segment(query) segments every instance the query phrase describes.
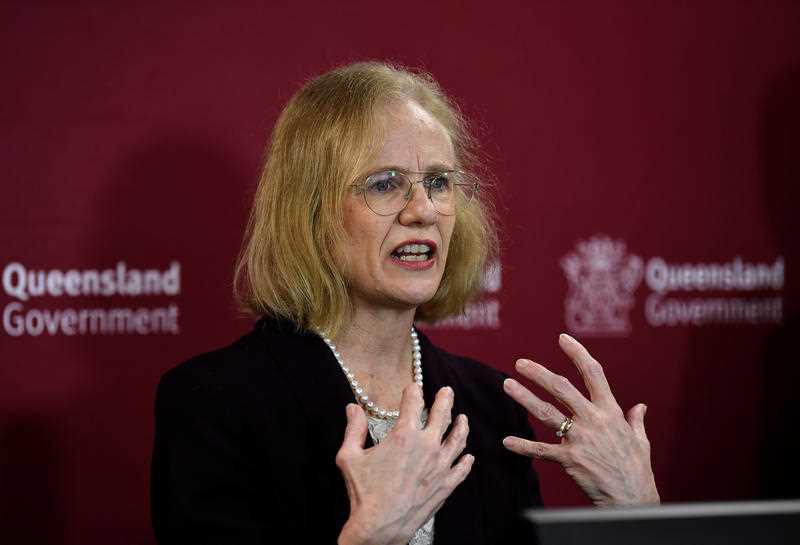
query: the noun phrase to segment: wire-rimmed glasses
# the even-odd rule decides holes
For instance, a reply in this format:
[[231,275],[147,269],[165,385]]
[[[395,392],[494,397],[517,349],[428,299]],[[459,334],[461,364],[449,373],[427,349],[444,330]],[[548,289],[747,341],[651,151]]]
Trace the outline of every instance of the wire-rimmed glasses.
[[[449,170],[430,172],[418,172],[395,169],[386,169],[368,175],[364,181],[353,185],[361,190],[367,205],[375,214],[383,216],[395,215],[403,210],[411,198],[414,184],[421,183],[429,199],[438,213],[449,216],[454,215],[459,208],[470,203],[479,189],[478,178],[468,173],[455,170]],[[412,180],[411,175],[423,176],[420,180]]]

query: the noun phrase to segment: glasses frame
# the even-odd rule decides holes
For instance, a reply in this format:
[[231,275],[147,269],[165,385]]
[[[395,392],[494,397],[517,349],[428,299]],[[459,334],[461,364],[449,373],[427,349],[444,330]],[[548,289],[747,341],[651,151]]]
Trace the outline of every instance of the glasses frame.
[[[458,174],[473,178],[474,176],[464,171],[452,169],[425,171],[427,172],[411,171],[399,168],[385,168],[370,173],[364,176],[361,182],[351,184],[351,186],[359,189],[363,197],[365,204],[374,214],[385,217],[396,215],[403,211],[410,201],[413,193],[414,186],[421,183],[432,206],[437,213],[444,216],[452,216],[456,214],[455,210],[450,214],[443,213],[437,207],[435,202],[432,198],[430,184],[425,185],[425,182],[429,182],[431,177],[444,174]],[[370,205],[367,198],[366,186],[369,179],[373,176],[383,172],[398,172],[404,175],[410,182],[408,190],[404,196],[405,203],[400,209],[395,212],[387,213],[380,213],[374,210]],[[463,183],[454,183],[454,188],[465,187],[471,187],[472,192],[465,204],[471,203],[480,189],[480,184],[476,178],[473,182]],[[424,177],[418,180],[412,180],[410,175],[419,175]]]

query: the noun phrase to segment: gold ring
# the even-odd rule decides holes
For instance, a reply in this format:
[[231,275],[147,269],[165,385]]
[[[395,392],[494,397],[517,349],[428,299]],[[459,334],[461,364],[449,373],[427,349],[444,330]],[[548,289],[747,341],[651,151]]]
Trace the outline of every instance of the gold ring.
[[560,438],[564,438],[571,428],[574,423],[574,417],[566,417],[556,432],[556,436]]

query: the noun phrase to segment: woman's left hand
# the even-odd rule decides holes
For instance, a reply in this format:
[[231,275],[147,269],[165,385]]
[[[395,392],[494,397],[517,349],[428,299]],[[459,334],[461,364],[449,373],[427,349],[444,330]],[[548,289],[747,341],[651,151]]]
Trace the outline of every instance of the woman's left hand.
[[[559,338],[559,345],[578,368],[591,398],[587,399],[566,378],[553,373],[540,364],[522,358],[515,363],[517,371],[546,390],[571,412],[573,424],[562,438],[560,444],[531,441],[516,437],[506,437],[502,443],[510,450],[529,457],[558,462],[597,506],[660,503],[650,462],[650,446],[643,423],[646,406],[640,403],[629,410],[626,417],[613,395],[601,366],[579,342],[564,333]],[[541,399],[514,379],[506,379],[503,390],[536,418],[557,431],[567,418],[559,409]]]

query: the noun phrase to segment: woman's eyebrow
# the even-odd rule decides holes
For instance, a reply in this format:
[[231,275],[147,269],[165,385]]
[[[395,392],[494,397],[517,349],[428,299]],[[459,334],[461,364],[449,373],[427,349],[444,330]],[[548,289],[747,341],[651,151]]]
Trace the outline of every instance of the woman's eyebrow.
[[379,165],[369,169],[369,173],[374,173],[381,172],[389,170],[395,170],[405,172],[409,172],[406,169],[397,165]]
[[435,163],[429,164],[424,172],[447,171],[454,170],[454,167],[444,163],[436,162]]
[[454,170],[454,167],[440,162],[436,162],[428,165],[426,169],[422,171],[411,170],[397,165],[381,165],[368,169],[370,173],[382,172],[388,170],[395,170],[407,173],[419,172],[424,173],[447,171]]

